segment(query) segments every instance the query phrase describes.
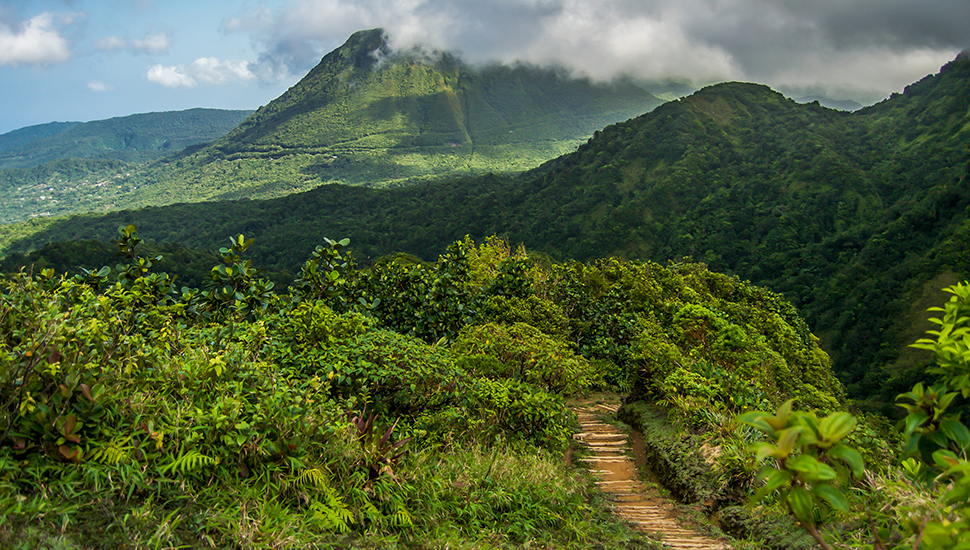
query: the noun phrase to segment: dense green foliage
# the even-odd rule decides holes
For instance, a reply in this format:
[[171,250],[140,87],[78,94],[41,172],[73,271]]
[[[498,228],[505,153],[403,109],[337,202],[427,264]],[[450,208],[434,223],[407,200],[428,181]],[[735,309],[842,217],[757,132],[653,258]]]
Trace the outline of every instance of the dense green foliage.
[[25,128],[0,136],[0,155],[0,170],[15,168],[28,168],[57,160],[77,158],[102,159],[115,159],[134,164],[142,163],[178,152],[189,146],[218,140],[250,115],[253,111],[209,109],[198,108],[181,111],[139,114],[83,123],[57,123]]
[[911,387],[925,365],[905,346],[919,335],[920,309],[939,299],[938,289],[970,274],[966,256],[970,162],[970,58],[965,55],[883,103],[851,114],[795,103],[762,86],[735,83],[713,86],[630,121],[605,128],[575,152],[519,177],[486,176],[384,191],[330,186],[273,201],[247,201],[177,206],[63,220],[37,220],[4,229],[5,250],[25,252],[53,240],[111,238],[117,225],[136,218],[152,240],[203,248],[219,247],[213,236],[244,232],[280,245],[256,257],[259,264],[293,272],[315,245],[314,234],[350,234],[365,261],[399,250],[427,259],[466,233],[478,238],[495,233],[560,258],[590,259],[610,255],[664,262],[686,256],[782,293],[798,307],[831,355],[849,394],[864,408],[894,416],[893,396]]
[[[864,472],[864,458],[849,442],[858,420],[848,412],[835,412],[819,420],[814,411],[793,410],[791,400],[778,408],[776,413],[753,411],[740,415],[737,420],[764,433],[767,440],[754,443],[748,448],[758,462],[765,461],[752,502],[757,503],[767,498],[784,505],[824,550],[832,549],[831,540],[853,547],[868,546],[881,550],[892,548],[954,549],[966,547],[970,538],[970,431],[952,404],[970,394],[970,283],[965,282],[944,289],[953,296],[943,307],[929,308],[944,315],[930,320],[940,329],[927,331],[933,338],[921,338],[911,347],[933,351],[937,362],[925,372],[935,383],[926,388],[921,381],[896,398],[897,405],[909,414],[898,424],[904,443],[888,461],[872,465],[880,473],[866,472],[863,491],[850,491],[850,474],[859,488]],[[819,528],[839,512],[848,516],[848,528],[829,529],[824,535]],[[866,513],[850,514],[851,505]]]
[[[760,403],[773,406],[793,397],[803,407],[840,407],[841,391],[807,327],[781,297],[693,264],[660,265],[609,259],[588,264],[539,262],[495,237],[479,245],[467,239],[455,242],[433,265],[390,260],[365,271],[357,268],[343,241],[327,240],[311,254],[287,294],[278,294],[246,257],[255,247],[251,238],[232,237],[201,288],[177,291],[161,257],[149,253],[132,225],[116,229],[117,269],[90,267],[69,278],[49,269],[6,277],[0,301],[0,396],[0,542],[8,546],[56,542],[66,548],[102,548],[126,542],[141,546],[294,547],[306,546],[503,547],[518,546],[640,548],[651,544],[620,528],[592,498],[592,484],[561,461],[573,421],[563,399],[596,387],[635,387],[640,396],[654,396],[692,426],[709,426],[713,418]],[[735,463],[726,469],[741,488],[751,473]]]

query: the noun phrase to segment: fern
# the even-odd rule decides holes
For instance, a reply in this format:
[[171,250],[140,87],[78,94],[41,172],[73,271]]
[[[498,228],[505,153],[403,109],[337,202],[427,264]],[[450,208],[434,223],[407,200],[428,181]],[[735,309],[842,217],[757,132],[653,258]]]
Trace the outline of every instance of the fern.
[[410,526],[413,525],[412,517],[403,505],[397,505],[393,507],[396,508],[388,518],[391,526],[398,527]]
[[308,485],[317,488],[321,488],[328,487],[328,482],[325,475],[318,469],[314,468],[305,470],[293,481],[292,485],[301,489],[305,489]]
[[95,449],[91,454],[91,459],[96,462],[108,465],[115,465],[123,462],[127,464],[130,460],[129,451],[134,447],[126,444],[130,441],[131,436],[118,438],[111,441],[107,446]]
[[195,450],[187,451],[184,449],[174,461],[160,468],[160,473],[166,473],[170,471],[175,471],[184,475],[191,472],[195,472],[205,466],[215,465],[217,461],[213,458],[206,456]]
[[335,530],[342,533],[348,532],[354,519],[354,515],[343,502],[341,498],[330,484],[326,474],[317,467],[304,470],[288,484],[291,489],[307,490],[309,488],[317,489],[316,495],[310,497],[310,508],[312,512],[312,520],[325,530]]

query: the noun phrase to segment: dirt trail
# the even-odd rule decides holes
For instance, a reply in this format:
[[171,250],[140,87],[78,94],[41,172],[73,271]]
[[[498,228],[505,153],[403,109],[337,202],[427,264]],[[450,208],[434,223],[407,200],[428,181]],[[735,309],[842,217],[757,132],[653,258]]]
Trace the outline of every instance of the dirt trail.
[[627,434],[612,424],[604,422],[604,418],[612,417],[618,409],[618,404],[586,404],[573,405],[573,411],[577,414],[582,430],[573,437],[586,444],[590,452],[589,456],[578,460],[588,463],[591,471],[600,478],[596,485],[613,499],[616,513],[639,529],[659,536],[665,545],[677,550],[726,550],[731,548],[723,542],[709,538],[677,521],[674,503],[660,495],[657,490],[648,488],[641,482]]

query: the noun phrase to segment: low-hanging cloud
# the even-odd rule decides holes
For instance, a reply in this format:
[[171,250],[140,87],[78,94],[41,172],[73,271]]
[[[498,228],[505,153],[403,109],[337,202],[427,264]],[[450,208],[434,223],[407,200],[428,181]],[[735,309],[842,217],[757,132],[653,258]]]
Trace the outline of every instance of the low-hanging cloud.
[[72,56],[68,40],[62,36],[60,26],[69,25],[73,19],[73,14],[42,13],[24,22],[16,22],[4,17],[4,13],[0,12],[0,66],[38,65],[43,66],[68,61]]
[[700,84],[725,80],[754,80],[778,87],[799,88],[818,87],[877,99],[934,70],[970,44],[970,3],[965,0],[820,0],[813,2],[793,0],[577,0],[290,0],[280,11],[265,10],[225,21],[225,30],[250,32],[263,54],[253,66],[259,78],[277,78],[304,72],[356,30],[383,26],[395,48],[408,48],[416,45],[460,52],[467,61],[555,63],[600,80],[623,74],[649,79],[684,79]]
[[245,82],[255,80],[256,76],[249,68],[249,62],[237,60],[220,60],[214,57],[202,57],[188,65],[166,66],[159,64],[151,66],[146,74],[146,78],[150,81],[171,88],[194,88],[200,83],[222,85],[237,82]]

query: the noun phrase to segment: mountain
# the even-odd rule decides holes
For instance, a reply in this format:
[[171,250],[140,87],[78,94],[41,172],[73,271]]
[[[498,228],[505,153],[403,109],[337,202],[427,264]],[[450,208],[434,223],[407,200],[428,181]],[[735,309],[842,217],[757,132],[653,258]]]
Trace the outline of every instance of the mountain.
[[[115,159],[133,163],[142,163],[180,151],[186,147],[216,140],[243,121],[252,111],[208,109],[191,109],[182,111],[138,114],[84,123],[55,123],[25,128],[0,136],[0,169],[29,168],[52,161],[72,158]],[[6,141],[10,146],[4,147]]]
[[52,122],[44,124],[30,126],[14,130],[0,135],[0,153],[10,149],[13,149],[44,138],[57,135],[83,123],[79,122]]
[[[548,160],[571,151],[603,126],[643,114],[662,102],[633,83],[622,80],[607,84],[572,77],[563,70],[523,65],[470,67],[446,52],[390,51],[382,31],[378,29],[354,34],[283,95],[259,110],[214,144],[179,151],[184,145],[149,127],[128,142],[120,128],[109,135],[118,142],[114,148],[142,143],[138,150],[163,147],[169,156],[142,167],[92,166],[91,173],[51,176],[57,167],[39,167],[39,172],[0,173],[0,222],[23,220],[31,216],[210,200],[277,197],[331,183],[377,186],[393,186],[460,174],[517,172],[533,168]],[[51,146],[29,158],[37,161],[68,156],[120,158],[119,154],[94,154],[110,140],[101,133],[89,140],[87,156],[52,144],[78,141],[85,124],[51,139]],[[0,155],[0,165],[27,164],[28,156],[22,148],[18,156],[9,151]]]
[[381,29],[355,32],[344,45],[328,54],[302,80],[212,146],[177,159],[153,173],[132,204],[163,204],[177,201],[276,197],[330,183],[377,186],[392,186],[456,174],[522,171],[572,150],[600,127],[650,111],[661,101],[629,81],[600,84],[570,77],[565,71],[524,65],[471,67],[448,53],[396,52],[389,49]]
[[27,251],[50,241],[86,238],[111,239],[119,224],[136,223],[150,239],[204,248],[223,246],[226,236],[241,233],[256,239],[255,264],[293,271],[324,237],[351,237],[355,252],[367,259],[400,250],[431,259],[449,242],[467,233],[476,238],[495,233],[561,259],[585,260],[610,254],[666,262],[688,256],[783,294],[798,307],[834,360],[834,368],[860,406],[892,414],[895,395],[922,374],[925,358],[906,347],[927,329],[925,307],[944,300],[940,288],[970,276],[970,127],[970,55],[962,56],[882,103],[852,113],[796,102],[760,84],[727,83],[712,86],[629,121],[608,126],[576,150],[523,175],[470,177],[393,190],[328,186],[276,200],[192,204],[58,220],[39,220],[3,229],[6,250]]

